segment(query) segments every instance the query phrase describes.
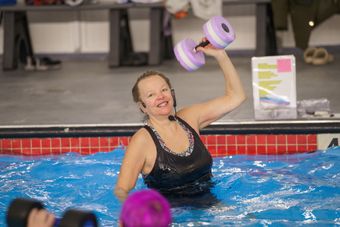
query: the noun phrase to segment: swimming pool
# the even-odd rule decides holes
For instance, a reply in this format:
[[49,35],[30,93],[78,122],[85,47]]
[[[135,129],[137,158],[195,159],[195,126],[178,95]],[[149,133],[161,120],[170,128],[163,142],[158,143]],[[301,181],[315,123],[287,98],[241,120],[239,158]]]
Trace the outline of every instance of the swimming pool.
[[[294,226],[307,224],[318,225],[340,225],[340,146],[324,151],[318,151],[311,153],[274,156],[266,155],[247,156],[243,155],[214,158],[213,170],[215,185],[212,192],[220,202],[212,206],[204,208],[198,208],[189,205],[173,208],[174,226],[224,226],[228,225],[237,226],[269,226],[273,225],[288,226]],[[11,156],[0,155],[0,226],[5,226],[5,212],[10,201],[17,197],[28,197],[41,200],[49,210],[60,216],[65,209],[70,207],[91,210],[95,211],[101,226],[117,226],[118,216],[121,205],[113,195],[112,190],[115,184],[124,150],[117,149],[108,153],[98,153],[91,155],[83,156],[76,153],[69,153],[57,156],[37,157]],[[141,179],[138,179],[136,190],[145,187]]]

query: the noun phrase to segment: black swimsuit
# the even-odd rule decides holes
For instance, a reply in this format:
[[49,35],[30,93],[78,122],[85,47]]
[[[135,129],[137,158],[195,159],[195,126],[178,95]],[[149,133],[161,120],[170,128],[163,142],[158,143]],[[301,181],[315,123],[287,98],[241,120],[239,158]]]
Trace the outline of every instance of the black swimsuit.
[[196,132],[192,127],[179,117],[176,117],[176,121],[180,124],[187,133],[190,144],[189,149],[184,153],[178,154],[173,152],[168,148],[167,148],[155,129],[147,125],[144,126],[148,131],[152,137],[157,149],[157,157],[152,171],[147,175],[143,175],[144,183],[150,188],[155,188],[163,194],[166,195],[181,196],[197,195],[209,191],[212,184],[211,181],[211,177],[212,157],[204,145]]

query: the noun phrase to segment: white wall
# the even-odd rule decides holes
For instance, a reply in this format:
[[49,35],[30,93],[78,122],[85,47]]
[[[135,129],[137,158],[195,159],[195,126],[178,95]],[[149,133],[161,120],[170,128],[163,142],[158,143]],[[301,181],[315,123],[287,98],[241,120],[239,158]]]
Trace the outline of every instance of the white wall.
[[[63,12],[30,12],[28,16],[30,23],[30,28],[34,50],[38,53],[107,53],[109,48],[109,34],[108,11],[103,10],[99,11]],[[240,6],[233,5],[223,8],[224,15],[232,25],[235,30],[237,38],[228,48],[234,50],[251,49],[255,49],[255,38],[256,34],[255,25],[256,19],[254,15],[255,6],[249,5]],[[132,35],[135,50],[140,51],[147,51],[149,48],[149,26],[148,15],[149,11],[146,9],[132,9],[130,13]],[[310,41],[310,45],[340,45],[340,31],[339,26],[340,20],[340,16],[338,13],[313,30]],[[191,15],[185,19],[179,20],[173,19],[172,23],[173,29],[173,38],[175,43],[184,38],[191,38],[198,41],[203,35],[202,30],[203,20],[202,20]],[[288,31],[278,32],[283,47],[294,47],[294,40],[291,25]],[[0,53],[3,53],[3,29],[1,25],[0,32]]]

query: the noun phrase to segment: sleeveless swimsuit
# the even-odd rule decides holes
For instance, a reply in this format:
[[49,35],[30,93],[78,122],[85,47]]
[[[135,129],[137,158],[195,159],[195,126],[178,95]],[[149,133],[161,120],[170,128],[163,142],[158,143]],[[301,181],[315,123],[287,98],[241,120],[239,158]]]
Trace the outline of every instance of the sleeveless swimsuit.
[[204,145],[199,136],[196,132],[190,125],[177,116],[175,119],[180,126],[185,130],[188,136],[190,145],[187,151],[179,154],[171,151],[165,144],[157,132],[152,126],[146,125],[144,127],[150,134],[156,146],[157,151],[157,155],[153,169],[148,175],[143,175],[144,183],[150,188],[156,189],[164,195],[173,196],[185,196],[198,195],[209,191],[212,185],[211,176],[212,158],[209,152]]

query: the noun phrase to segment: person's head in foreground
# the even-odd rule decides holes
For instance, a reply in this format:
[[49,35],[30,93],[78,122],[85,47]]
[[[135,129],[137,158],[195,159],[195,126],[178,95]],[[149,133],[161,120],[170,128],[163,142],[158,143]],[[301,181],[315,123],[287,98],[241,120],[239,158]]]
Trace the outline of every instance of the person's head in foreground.
[[123,204],[120,216],[120,223],[122,227],[167,227],[171,224],[172,220],[171,214],[170,205],[166,198],[159,193],[155,190],[151,189],[146,189],[138,191],[131,193]]

